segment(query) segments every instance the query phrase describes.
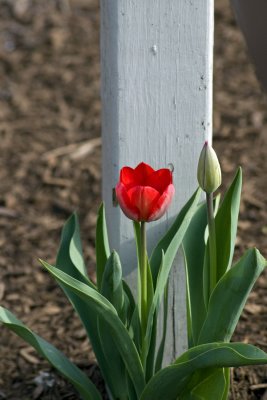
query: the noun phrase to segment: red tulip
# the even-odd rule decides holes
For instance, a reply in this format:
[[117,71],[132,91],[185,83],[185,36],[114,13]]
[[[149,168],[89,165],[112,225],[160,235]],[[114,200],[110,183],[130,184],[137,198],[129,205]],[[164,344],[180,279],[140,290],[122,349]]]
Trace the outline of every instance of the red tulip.
[[159,219],[166,211],[170,204],[175,191],[172,181],[172,172],[168,169],[164,168],[164,169],[155,170],[147,164],[142,162],[134,169],[126,166],[121,169],[120,174],[120,179],[116,187],[116,195],[120,206],[125,215],[129,218],[136,221],[144,221],[148,222]]

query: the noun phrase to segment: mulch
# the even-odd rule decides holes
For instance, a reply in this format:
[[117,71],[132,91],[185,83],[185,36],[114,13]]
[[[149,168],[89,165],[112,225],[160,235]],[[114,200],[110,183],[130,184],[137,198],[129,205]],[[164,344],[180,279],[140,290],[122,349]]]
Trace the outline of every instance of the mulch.
[[[103,383],[85,333],[67,301],[56,284],[40,266],[38,257],[54,263],[62,225],[73,209],[79,212],[86,262],[93,278],[95,258],[94,249],[96,213],[101,197],[100,84],[99,51],[99,5],[97,0],[53,0],[42,2],[31,0],[10,1],[2,0],[0,4],[0,74],[2,78],[0,85],[0,180],[1,184],[0,203],[0,301],[35,331],[60,349],[81,368],[103,389]],[[216,0],[216,11],[214,97],[214,145],[219,155],[223,171],[224,187],[230,182],[237,167],[241,164],[244,174],[244,183],[237,243],[237,258],[249,247],[256,246],[267,256],[266,244],[267,232],[266,160],[267,150],[267,119],[266,100],[257,81],[242,38],[227,0]],[[18,400],[39,399],[78,399],[72,387],[63,379],[25,343],[1,327],[0,348],[0,399]],[[267,352],[267,301],[265,272],[260,278],[241,317],[234,339],[255,344]],[[239,368],[234,370],[231,400],[267,399],[267,367]]]

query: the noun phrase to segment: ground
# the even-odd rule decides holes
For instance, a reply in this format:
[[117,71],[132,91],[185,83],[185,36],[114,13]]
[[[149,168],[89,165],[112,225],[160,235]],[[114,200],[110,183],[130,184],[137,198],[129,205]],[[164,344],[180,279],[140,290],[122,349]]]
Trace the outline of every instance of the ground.
[[[0,5],[0,73],[2,78],[0,85],[0,137],[1,141],[0,156],[0,301],[39,334],[52,341],[102,386],[86,336],[71,308],[54,282],[40,266],[37,260],[41,258],[53,263],[59,241],[62,224],[74,209],[79,211],[86,261],[92,276],[94,265],[94,232],[97,206],[100,200],[101,162],[99,81],[99,3],[94,0],[52,0],[45,2],[30,0],[11,1],[1,0]],[[237,257],[248,247],[257,246],[267,256],[266,244],[267,230],[266,162],[267,146],[267,114],[265,98],[256,79],[241,35],[236,25],[228,0],[216,0],[216,13],[214,95],[214,144],[222,164],[224,187],[230,182],[237,167],[241,165],[244,172],[244,185],[237,244]],[[0,350],[0,399],[18,400],[35,399],[76,399],[73,389],[22,341],[1,327]],[[266,273],[259,280],[251,296],[239,323],[234,339],[254,344],[267,351],[267,312]],[[231,400],[267,399],[267,369],[263,367],[234,369]]]

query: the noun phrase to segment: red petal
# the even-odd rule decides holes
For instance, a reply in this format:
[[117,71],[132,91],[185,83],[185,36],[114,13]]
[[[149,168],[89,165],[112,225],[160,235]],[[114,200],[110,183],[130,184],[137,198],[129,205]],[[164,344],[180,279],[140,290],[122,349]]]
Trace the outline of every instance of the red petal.
[[137,186],[130,189],[129,188],[128,195],[129,197],[132,205],[134,205],[139,211],[139,221],[147,221],[148,216],[150,215],[154,208],[154,206],[157,202],[160,196],[160,193],[154,189],[150,187],[146,186]]
[[147,220],[148,222],[152,221],[157,220],[163,216],[170,204],[174,195],[175,191],[174,185],[170,184],[164,192],[159,198],[158,200],[151,211],[150,215],[149,215]]
[[123,184],[119,182],[116,187],[116,193],[117,199],[122,210],[127,217],[133,220],[137,221],[139,216],[139,212],[137,208],[133,206],[128,195],[126,188]]
[[134,169],[126,166],[127,167],[123,167],[120,172],[120,182],[125,185],[127,189],[131,187],[136,185],[135,180]]
[[160,169],[156,171],[152,174],[149,177],[147,184],[148,185],[154,188],[160,192],[162,194],[173,181],[172,180],[172,173],[169,169],[165,168],[167,169]]
[[143,186],[150,186],[148,183],[149,178],[155,171],[152,167],[147,164],[143,162],[139,164],[134,170],[135,185],[138,186],[138,185]]

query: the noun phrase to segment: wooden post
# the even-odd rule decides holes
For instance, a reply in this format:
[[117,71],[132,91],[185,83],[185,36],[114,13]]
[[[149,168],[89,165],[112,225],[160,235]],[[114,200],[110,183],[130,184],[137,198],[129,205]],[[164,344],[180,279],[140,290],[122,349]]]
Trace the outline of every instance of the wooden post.
[[[124,272],[132,287],[136,287],[136,276],[135,265],[131,257],[135,254],[132,224],[113,203],[112,192],[118,179],[120,168],[125,165],[134,167],[143,160],[156,168],[162,168],[172,164],[174,168],[175,199],[167,216],[156,223],[149,224],[148,231],[150,248],[168,227],[172,218],[197,187],[196,172],[198,158],[205,139],[211,139],[212,119],[212,75],[213,53],[213,28],[214,8],[212,0],[101,0],[101,43],[102,89],[103,179],[103,194],[107,212],[107,220],[109,232],[112,238],[112,247],[116,248],[122,256]],[[184,269],[179,254],[171,274],[167,347],[164,361],[168,363],[187,348],[186,331],[185,286]]]

